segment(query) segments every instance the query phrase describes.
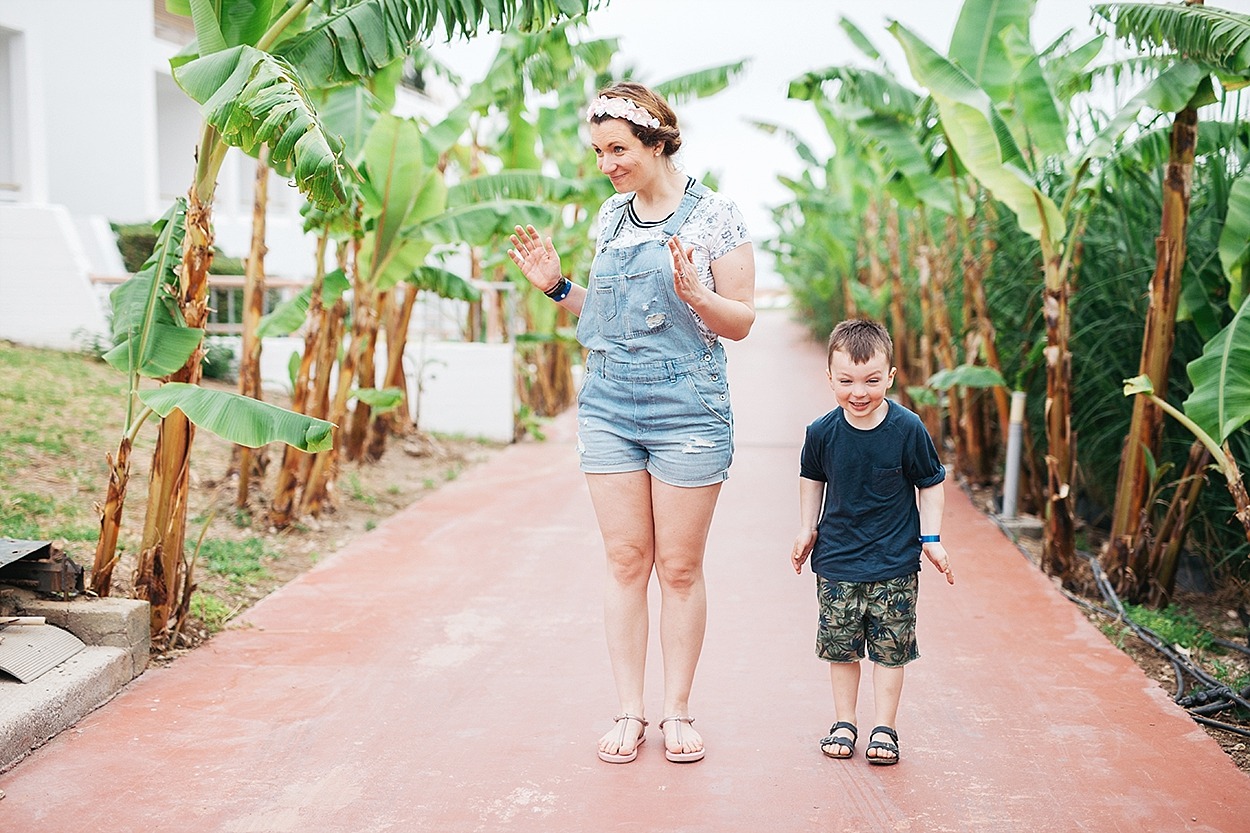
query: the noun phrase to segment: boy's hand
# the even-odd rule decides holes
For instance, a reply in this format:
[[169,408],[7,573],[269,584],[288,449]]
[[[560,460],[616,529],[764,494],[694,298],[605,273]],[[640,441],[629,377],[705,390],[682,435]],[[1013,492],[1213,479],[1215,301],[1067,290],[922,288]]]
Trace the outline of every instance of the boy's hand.
[[949,585],[953,585],[955,581],[950,565],[949,557],[943,545],[939,542],[932,542],[922,544],[922,549],[928,560],[944,574]]
[[801,573],[802,567],[813,549],[816,538],[816,529],[805,529],[798,534],[792,549],[791,560],[797,575]]

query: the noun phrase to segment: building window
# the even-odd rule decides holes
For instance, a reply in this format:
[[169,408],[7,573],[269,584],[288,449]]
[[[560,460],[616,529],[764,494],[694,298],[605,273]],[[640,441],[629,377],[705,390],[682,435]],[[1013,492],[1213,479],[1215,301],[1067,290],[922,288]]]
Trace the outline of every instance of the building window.
[[16,34],[0,27],[0,200],[15,200],[21,189],[18,179],[16,157],[16,125],[17,119],[14,83],[19,74],[15,65],[17,54],[15,46]]

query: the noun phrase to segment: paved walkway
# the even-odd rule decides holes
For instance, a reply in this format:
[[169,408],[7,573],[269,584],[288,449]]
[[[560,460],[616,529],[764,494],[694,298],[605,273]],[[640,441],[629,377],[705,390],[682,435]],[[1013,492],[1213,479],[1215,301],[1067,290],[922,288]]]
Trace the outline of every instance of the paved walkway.
[[[832,722],[827,670],[812,654],[815,602],[811,576],[795,577],[787,561],[796,520],[797,452],[804,424],[831,406],[821,352],[780,312],[764,312],[750,340],[729,346],[740,449],[713,526],[708,563],[710,625],[693,703],[709,752],[702,764],[669,765],[654,725],[638,761],[625,767],[601,764],[593,749],[615,708],[601,626],[602,557],[589,502],[570,447],[575,425],[568,415],[555,422],[549,442],[516,445],[385,523],[257,606],[243,622],[170,667],[150,670],[116,698],[1,777],[0,828],[7,833],[104,833],[170,829],[207,833],[372,833],[376,831],[1075,831],[1250,831],[1250,782],[1200,729],[1069,604],[954,487],[949,488],[944,532],[960,583],[948,589],[931,570],[922,571],[921,660],[909,669],[899,728],[904,761],[894,768],[869,767],[860,753],[850,762],[823,759],[815,743]],[[658,661],[649,668],[650,718],[660,717]],[[861,699],[861,727],[872,718]]]

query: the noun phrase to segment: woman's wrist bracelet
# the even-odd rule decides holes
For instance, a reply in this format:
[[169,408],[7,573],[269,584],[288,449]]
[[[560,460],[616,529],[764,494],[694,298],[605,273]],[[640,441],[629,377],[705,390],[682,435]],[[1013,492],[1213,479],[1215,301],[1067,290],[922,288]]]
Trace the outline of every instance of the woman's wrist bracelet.
[[543,293],[555,302],[559,302],[565,299],[571,291],[572,287],[572,283],[568,278],[562,277],[555,286]]
[[918,540],[922,543],[936,543],[940,542],[940,535],[935,534],[931,535],[920,535]]

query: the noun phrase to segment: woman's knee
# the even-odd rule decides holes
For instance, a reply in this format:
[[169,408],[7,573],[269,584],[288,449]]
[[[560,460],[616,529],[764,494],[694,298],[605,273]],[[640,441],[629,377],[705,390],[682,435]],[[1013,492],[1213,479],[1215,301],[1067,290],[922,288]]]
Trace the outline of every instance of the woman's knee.
[[625,585],[644,584],[648,582],[654,563],[653,554],[649,548],[635,545],[617,545],[606,548],[609,575],[618,584]]
[[662,588],[686,596],[703,583],[702,557],[689,557],[683,556],[657,559],[656,571]]

